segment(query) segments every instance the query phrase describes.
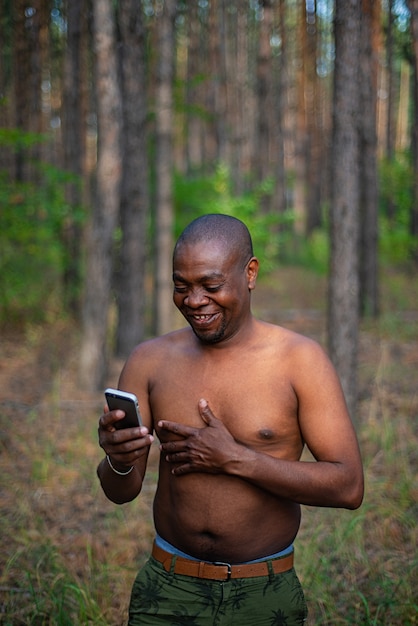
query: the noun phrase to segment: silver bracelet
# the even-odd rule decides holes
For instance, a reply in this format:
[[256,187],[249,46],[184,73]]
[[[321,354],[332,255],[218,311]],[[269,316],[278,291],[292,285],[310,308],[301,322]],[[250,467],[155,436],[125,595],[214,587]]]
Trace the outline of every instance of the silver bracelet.
[[125,476],[131,473],[134,468],[134,466],[131,466],[129,470],[125,472],[122,472],[115,469],[110,459],[109,455],[106,455],[107,460],[110,467],[113,471],[115,473],[121,476]]

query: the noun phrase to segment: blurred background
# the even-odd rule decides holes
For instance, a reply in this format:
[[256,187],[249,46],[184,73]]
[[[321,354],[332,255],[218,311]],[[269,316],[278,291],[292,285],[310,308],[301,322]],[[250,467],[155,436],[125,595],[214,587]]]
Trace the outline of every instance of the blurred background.
[[[414,0],[200,0],[193,2],[170,0],[0,0],[0,443],[1,489],[0,624],[123,624],[133,573],[152,537],[151,506],[154,473],[141,503],[116,509],[99,494],[93,467],[100,458],[95,432],[105,384],[116,385],[121,364],[137,342],[181,325],[171,301],[171,253],[176,238],[186,224],[203,213],[220,212],[237,216],[249,226],[262,269],[254,300],[255,314],[317,338],[328,350],[339,373],[362,446],[369,490],[361,512],[345,514],[308,511],[300,540],[305,554],[301,574],[313,606],[311,624],[417,624],[416,587],[417,445],[418,217],[418,1]],[[143,532],[138,541],[138,514]]]

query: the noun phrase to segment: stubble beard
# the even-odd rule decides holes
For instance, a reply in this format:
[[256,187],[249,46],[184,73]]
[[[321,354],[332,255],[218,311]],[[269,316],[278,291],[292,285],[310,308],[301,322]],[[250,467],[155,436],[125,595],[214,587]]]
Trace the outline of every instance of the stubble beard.
[[202,344],[211,345],[216,344],[220,342],[224,339],[226,330],[226,323],[224,319],[222,319],[220,326],[215,330],[211,332],[200,332],[192,326],[191,327],[195,335],[199,340]]

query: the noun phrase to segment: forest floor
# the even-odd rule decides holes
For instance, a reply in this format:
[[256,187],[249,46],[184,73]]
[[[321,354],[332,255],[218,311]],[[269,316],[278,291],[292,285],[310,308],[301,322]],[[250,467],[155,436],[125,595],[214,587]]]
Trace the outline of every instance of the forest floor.
[[[97,420],[103,404],[102,394],[80,391],[77,384],[79,333],[67,320],[57,320],[46,327],[28,326],[25,331],[3,330],[0,349],[0,622],[3,626],[92,624],[118,626],[125,624],[130,590],[136,571],[147,556],[153,538],[152,503],[157,474],[158,448],[153,445],[146,482],[140,499],[119,508],[106,500],[100,489],[94,471],[102,455],[97,443]],[[386,272],[382,286],[382,314],[379,321],[365,321],[361,326],[359,363],[360,399],[356,420],[366,473],[366,494],[363,506],[356,512],[303,507],[303,522],[296,544],[296,567],[305,590],[310,613],[309,624],[377,624],[398,625],[418,624],[416,592],[418,585],[417,528],[418,510],[418,403],[417,382],[418,360],[418,284],[411,276]],[[313,337],[325,346],[325,279],[302,268],[284,268],[259,283],[254,298],[254,311],[260,317]],[[112,361],[107,384],[115,386],[122,363],[116,360]]]

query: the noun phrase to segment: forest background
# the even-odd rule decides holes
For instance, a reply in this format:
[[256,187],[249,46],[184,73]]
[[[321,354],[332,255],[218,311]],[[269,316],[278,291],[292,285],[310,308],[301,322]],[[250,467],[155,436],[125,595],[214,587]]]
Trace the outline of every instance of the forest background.
[[144,557],[152,536],[150,508],[157,464],[151,464],[150,482],[140,504],[114,509],[98,491],[92,468],[100,457],[95,432],[104,384],[115,384],[122,361],[137,342],[180,325],[171,303],[171,252],[175,237],[192,218],[207,212],[226,212],[242,219],[249,225],[263,269],[255,307],[268,320],[288,325],[326,344],[339,372],[360,439],[366,468],[367,497],[360,513],[308,512],[309,525],[302,528],[300,573],[312,605],[311,624],[416,624],[418,612],[413,590],[417,588],[416,528],[417,502],[417,396],[413,370],[417,357],[418,111],[418,1],[385,0],[313,1],[202,0],[198,1],[2,0],[0,4],[0,250],[1,393],[0,434],[1,491],[0,624],[123,624],[133,571]]

